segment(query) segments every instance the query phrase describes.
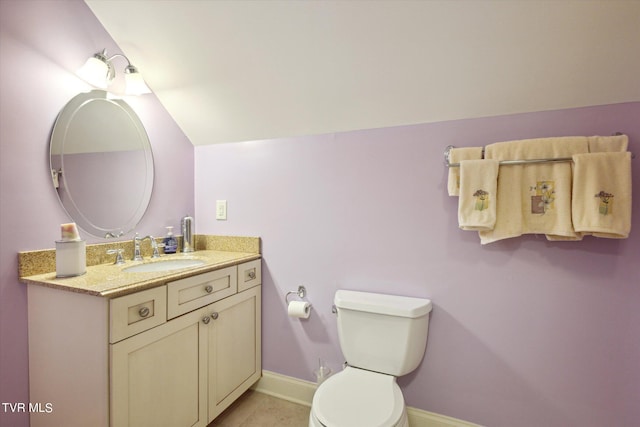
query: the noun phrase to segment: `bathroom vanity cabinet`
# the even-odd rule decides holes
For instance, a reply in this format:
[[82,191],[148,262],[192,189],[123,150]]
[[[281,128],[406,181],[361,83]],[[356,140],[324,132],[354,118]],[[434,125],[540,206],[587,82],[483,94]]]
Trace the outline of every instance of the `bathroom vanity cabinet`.
[[261,280],[260,259],[167,282],[158,286],[114,298],[99,297],[34,285],[29,285],[30,402],[51,403],[51,413],[31,413],[31,427],[60,426],[143,427],[147,426],[204,427],[261,377]]

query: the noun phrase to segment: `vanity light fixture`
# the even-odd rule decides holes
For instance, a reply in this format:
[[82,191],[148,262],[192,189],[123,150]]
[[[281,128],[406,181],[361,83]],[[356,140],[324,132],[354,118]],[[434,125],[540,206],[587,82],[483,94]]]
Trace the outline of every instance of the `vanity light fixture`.
[[127,61],[127,65],[124,69],[125,85],[125,94],[130,95],[140,95],[152,92],[147,85],[136,67],[132,65],[128,58],[122,54],[115,54],[107,58],[107,52],[104,48],[102,52],[98,52],[88,59],[82,68],[78,71],[78,75],[93,86],[106,90],[116,76],[116,72],[112,60],[117,57],[122,57]]

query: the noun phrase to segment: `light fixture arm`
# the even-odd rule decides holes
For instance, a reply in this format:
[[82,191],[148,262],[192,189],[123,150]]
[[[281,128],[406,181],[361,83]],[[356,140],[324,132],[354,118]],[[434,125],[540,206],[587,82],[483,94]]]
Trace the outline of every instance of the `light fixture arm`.
[[95,56],[97,57],[99,55],[103,58],[104,62],[108,65],[108,79],[110,83],[114,79],[116,74],[115,70],[115,66],[113,65],[112,60],[118,57],[122,57],[127,61],[127,65],[124,72],[128,74],[130,73],[134,73],[138,72],[137,68],[131,64],[131,61],[123,54],[117,53],[107,58],[107,52],[105,48],[101,53],[97,53]]

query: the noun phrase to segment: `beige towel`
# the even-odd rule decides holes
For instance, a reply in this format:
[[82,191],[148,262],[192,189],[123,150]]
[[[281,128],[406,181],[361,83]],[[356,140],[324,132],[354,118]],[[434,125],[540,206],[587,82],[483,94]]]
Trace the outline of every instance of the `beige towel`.
[[594,136],[588,137],[589,153],[603,152],[623,152],[627,151],[628,145],[628,135],[616,135],[607,137],[599,136]]
[[[492,231],[479,231],[482,244],[531,233],[548,235],[550,239],[578,240],[581,236],[575,232],[572,225],[571,214],[572,167],[570,162],[517,165],[501,165],[498,179],[496,224]],[[571,158],[573,154],[584,153],[588,151],[587,137],[557,137],[505,142],[488,145],[485,150],[485,158],[501,160],[519,160],[557,158]]]
[[[458,163],[464,160],[482,159],[483,149],[482,147],[462,147],[458,148],[452,148],[449,154],[449,163]],[[449,196],[459,196],[459,178],[460,172],[459,167],[450,167],[448,173],[448,192]]]
[[464,230],[493,230],[496,219],[496,194],[498,174],[498,160],[462,160],[460,167],[460,185],[458,211],[459,227]]
[[631,172],[631,152],[611,152],[607,153],[595,153],[574,155],[574,172],[572,213],[575,231],[591,234],[597,237],[614,238],[627,238],[631,228],[632,181]]

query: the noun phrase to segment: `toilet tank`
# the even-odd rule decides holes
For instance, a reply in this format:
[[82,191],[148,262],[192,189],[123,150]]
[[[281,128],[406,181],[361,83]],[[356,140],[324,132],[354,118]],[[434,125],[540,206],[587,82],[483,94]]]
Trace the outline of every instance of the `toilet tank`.
[[352,366],[395,376],[402,376],[414,370],[422,360],[426,347],[429,317],[432,306],[431,301],[426,299],[355,291],[337,290],[334,301],[337,311],[338,334],[342,351],[347,363]]

